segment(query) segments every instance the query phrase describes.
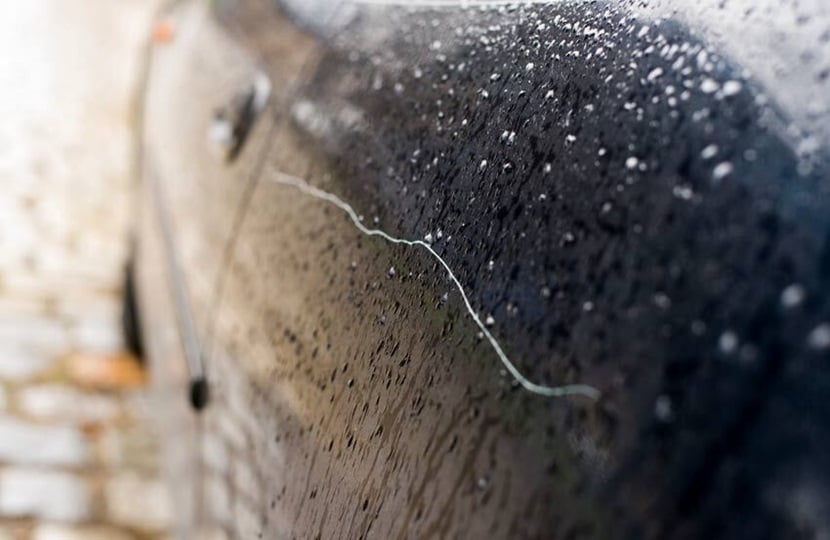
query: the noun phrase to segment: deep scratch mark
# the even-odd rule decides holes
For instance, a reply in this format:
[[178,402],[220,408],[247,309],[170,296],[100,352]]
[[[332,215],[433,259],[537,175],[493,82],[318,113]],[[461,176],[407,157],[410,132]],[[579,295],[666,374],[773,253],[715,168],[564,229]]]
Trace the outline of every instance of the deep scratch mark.
[[473,308],[463,286],[445,260],[426,241],[396,238],[381,230],[367,228],[361,221],[355,210],[347,203],[335,195],[313,186],[301,178],[272,169],[272,175],[267,175],[268,180],[278,184],[294,187],[305,194],[334,205],[346,213],[355,226],[365,235],[383,238],[390,243],[421,247],[437,260],[444,268],[460,294],[470,316],[488,341],[504,366],[525,390],[542,396],[557,397],[572,395],[580,395],[595,400],[600,396],[600,391],[590,385],[578,384],[555,386],[547,386],[534,383],[522,374],[506,355],[498,341],[487,328]]

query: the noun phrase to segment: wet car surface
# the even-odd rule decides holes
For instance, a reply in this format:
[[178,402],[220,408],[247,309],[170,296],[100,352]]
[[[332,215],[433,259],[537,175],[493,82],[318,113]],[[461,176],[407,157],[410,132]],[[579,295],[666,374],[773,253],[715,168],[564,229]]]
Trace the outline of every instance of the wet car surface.
[[[733,3],[706,11],[666,2],[644,6],[585,3],[502,5],[401,5],[346,2],[317,12],[312,5],[241,2],[219,5],[215,14],[188,4],[173,13],[184,35],[154,52],[147,115],[177,124],[157,127],[145,153],[173,222],[174,287],[186,288],[211,396],[192,436],[207,454],[195,476],[213,487],[198,527],[271,537],[727,537],[810,537],[827,533],[828,409],[821,399],[828,388],[830,240],[826,138],[827,37],[814,27],[827,19],[806,3],[785,11],[818,40],[809,60],[792,47],[776,48],[757,36],[763,28],[785,45],[797,44],[786,17],[776,24],[770,3],[745,11]],[[236,161],[206,158],[211,112],[257,71],[255,57],[275,90]],[[154,80],[168,81],[163,59],[192,53],[213,62],[222,24],[236,41],[240,57],[206,67],[191,59],[166,70],[219,91],[201,101],[186,92],[174,116],[168,90],[156,90]],[[744,30],[746,48],[736,52],[734,34],[718,34],[734,27]],[[222,76],[225,63],[246,67],[234,81]],[[160,142],[170,132],[188,148]]]

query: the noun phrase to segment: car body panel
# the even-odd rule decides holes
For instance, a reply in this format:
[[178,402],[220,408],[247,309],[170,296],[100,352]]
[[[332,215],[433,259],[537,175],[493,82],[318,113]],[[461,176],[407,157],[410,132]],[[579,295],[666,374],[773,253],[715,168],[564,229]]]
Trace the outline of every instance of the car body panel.
[[175,27],[175,38],[154,46],[147,91],[143,140],[144,167],[148,174],[157,178],[161,199],[169,210],[171,235],[181,273],[185,277],[189,303],[200,340],[204,340],[208,315],[228,245],[273,126],[273,115],[265,114],[256,122],[240,155],[228,164],[222,146],[211,139],[216,112],[248,89],[258,74],[255,56],[240,46],[218,25],[205,2],[188,2],[175,6],[167,16]]
[[[216,529],[237,537],[655,537],[768,537],[818,534],[826,530],[828,410],[821,397],[830,388],[823,335],[829,317],[830,221],[826,141],[787,81],[775,82],[758,52],[735,54],[735,38],[711,32],[725,25],[665,1],[652,4],[544,3],[466,6],[342,2],[312,25],[289,3],[285,12],[254,1],[224,4],[219,15],[255,55],[278,89],[286,72],[293,83],[274,104],[273,130],[221,272],[205,360],[214,398],[204,414],[204,445],[216,459],[203,473],[216,497],[208,512]],[[509,373],[511,365],[529,382],[550,388],[579,382],[600,390],[601,398],[539,396]],[[825,82],[799,74],[801,96],[815,96]],[[768,54],[771,65],[794,53],[786,50]],[[296,41],[304,61],[284,53]],[[748,31],[758,27],[753,12],[743,18]]]
[[177,534],[185,539],[205,534],[203,505],[206,497],[202,478],[202,432],[199,419],[187,401],[197,379],[204,376],[202,357],[206,349],[210,309],[220,277],[220,269],[252,182],[258,159],[262,157],[274,121],[269,114],[254,125],[243,150],[231,164],[227,162],[223,148],[210,138],[216,112],[249,87],[258,72],[254,56],[235,43],[217,23],[206,4],[195,2],[174,5],[164,16],[175,30],[172,40],[155,43],[152,48],[145,96],[141,154],[142,175],[141,222],[136,260],[144,333],[148,338],[154,398],[156,402],[165,463],[177,508]]

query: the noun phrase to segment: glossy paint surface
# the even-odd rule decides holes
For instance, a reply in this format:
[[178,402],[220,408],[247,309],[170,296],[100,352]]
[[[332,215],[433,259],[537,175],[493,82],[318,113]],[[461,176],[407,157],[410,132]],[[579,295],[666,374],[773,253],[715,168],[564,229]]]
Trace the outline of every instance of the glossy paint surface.
[[[773,51],[758,38],[758,27],[781,31],[783,42],[799,45],[785,24],[768,22],[764,4],[748,11],[726,2],[727,22],[716,18],[717,11],[666,3],[609,7],[592,3],[415,7],[343,3],[322,22],[288,6],[304,47],[283,55],[299,35],[273,31],[250,13],[280,13],[258,1],[224,5],[218,13],[275,83],[274,124],[242,216],[221,262],[206,363],[215,399],[206,412],[206,442],[231,456],[205,469],[216,488],[215,523],[223,530],[274,537],[698,537],[808,537],[828,533],[828,408],[821,398],[828,391],[830,242],[825,100],[827,40],[817,37],[810,61],[791,47]],[[473,311],[516,369],[530,382],[548,386],[581,383],[600,390],[600,399],[541,397],[519,385],[478,326],[440,260],[456,275]],[[820,14],[807,4],[786,11],[812,34]],[[792,74],[799,84],[771,77],[768,65]],[[199,228],[205,218],[183,211],[178,219]],[[392,238],[424,241],[432,251],[388,241]],[[736,52],[734,34],[744,28],[747,50]],[[361,219],[359,228],[334,201],[341,201]],[[368,236],[365,229],[383,230],[388,236]]]

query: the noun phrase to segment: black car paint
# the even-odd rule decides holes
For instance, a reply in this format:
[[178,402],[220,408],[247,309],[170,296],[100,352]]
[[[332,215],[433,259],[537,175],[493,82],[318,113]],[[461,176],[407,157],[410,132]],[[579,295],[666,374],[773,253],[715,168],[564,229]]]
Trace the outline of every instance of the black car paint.
[[[649,47],[678,45],[707,50],[687,29],[670,20],[641,32],[624,14],[592,3],[466,9],[353,6],[345,27],[319,41],[304,84],[276,107],[278,125],[231,254],[216,310],[214,377],[222,408],[239,391],[255,419],[249,461],[259,481],[259,524],[273,535],[288,536],[270,517],[277,505],[291,524],[290,535],[477,536],[586,537],[787,537],[823,531],[821,494],[828,484],[827,349],[809,344],[808,334],[829,319],[830,235],[826,155],[815,154],[808,168],[776,126],[787,124],[786,112],[765,101],[763,84],[742,76],[741,66],[709,50],[712,68],[683,73]],[[575,398],[560,400],[531,396],[499,374],[498,359],[477,334],[441,268],[419,252],[364,238],[339,212],[268,181],[270,168],[303,178],[349,202],[368,221],[400,238],[433,237],[433,247],[458,275],[479,314],[493,314],[493,332],[529,379],[551,385],[584,381],[603,392],[598,404]],[[818,507],[793,510],[785,499],[806,489],[817,492]],[[317,408],[306,418],[285,401],[287,387]],[[807,293],[803,304],[784,306],[781,292],[795,283]],[[702,91],[703,80],[742,82],[739,92]],[[273,469],[274,445],[294,458],[291,473]],[[394,478],[422,488],[402,496]],[[436,458],[434,446],[465,456]],[[424,499],[431,485],[443,507]],[[709,145],[717,145],[716,158],[700,155]],[[446,485],[437,472],[451,473],[456,481]],[[479,453],[485,440],[492,445],[486,460]],[[241,387],[225,383],[238,370]],[[348,484],[360,471],[363,484]],[[518,501],[496,500],[507,492]],[[365,490],[380,476],[380,488]]]

